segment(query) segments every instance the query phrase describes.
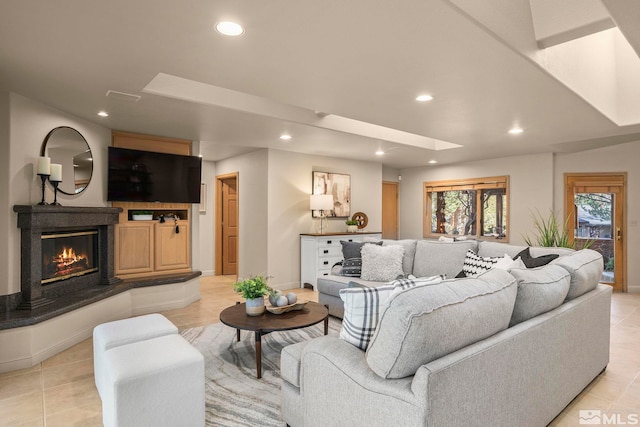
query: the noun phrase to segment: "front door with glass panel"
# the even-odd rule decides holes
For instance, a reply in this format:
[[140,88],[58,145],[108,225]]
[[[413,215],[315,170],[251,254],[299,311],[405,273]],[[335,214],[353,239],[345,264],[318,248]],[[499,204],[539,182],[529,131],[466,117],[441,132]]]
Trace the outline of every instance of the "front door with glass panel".
[[572,224],[574,229],[573,238],[576,249],[588,247],[601,253],[604,261],[604,271],[600,281],[612,285],[615,290],[625,290],[624,279],[624,206],[625,186],[626,174],[565,174],[566,192],[566,212],[568,216],[568,224]]

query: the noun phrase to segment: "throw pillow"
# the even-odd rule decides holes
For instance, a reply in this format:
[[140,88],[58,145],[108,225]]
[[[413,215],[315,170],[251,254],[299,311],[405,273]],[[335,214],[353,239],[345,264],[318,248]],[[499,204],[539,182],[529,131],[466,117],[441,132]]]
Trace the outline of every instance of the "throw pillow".
[[342,241],[341,239],[342,251],[344,260],[341,275],[349,277],[360,277],[362,264],[361,255],[361,250],[363,246],[367,244],[382,245],[382,241],[370,242],[356,242]]
[[503,257],[482,257],[477,255],[473,250],[469,249],[466,254],[462,270],[466,277],[475,277],[484,272],[489,270],[495,266]]
[[528,247],[522,251],[513,258],[516,259],[521,258],[527,268],[534,268],[543,266],[549,263],[560,256],[557,254],[551,254],[545,255],[538,257],[532,257],[530,253],[530,248]]
[[348,258],[343,260],[342,264],[342,268],[340,274],[347,277],[360,277],[361,273],[362,262],[362,258]]
[[404,252],[404,248],[398,245],[380,246],[368,244],[362,247],[362,266],[361,277],[363,280],[378,281],[390,281],[403,274],[402,264]]
[[384,309],[389,298],[394,294],[413,287],[430,285],[439,283],[444,279],[443,275],[431,277],[408,279],[400,279],[379,287],[366,287],[354,282],[348,283],[348,288],[340,290],[339,294],[344,303],[344,314],[340,334],[340,338],[365,351],[378,324],[378,320]]

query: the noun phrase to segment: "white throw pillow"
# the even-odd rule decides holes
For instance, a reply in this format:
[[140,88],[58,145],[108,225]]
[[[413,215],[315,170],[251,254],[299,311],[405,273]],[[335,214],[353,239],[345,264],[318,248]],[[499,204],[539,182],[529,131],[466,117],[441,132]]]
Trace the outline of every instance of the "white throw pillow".
[[469,249],[466,254],[463,266],[463,271],[467,277],[476,277],[480,274],[489,270],[495,266],[503,258],[499,257],[482,257],[476,254],[473,250]]
[[404,274],[402,266],[404,252],[404,248],[399,245],[378,246],[376,245],[364,245],[361,252],[362,256],[362,262],[361,279],[372,281],[380,281],[387,282],[395,279],[399,276]]
[[365,351],[378,325],[379,318],[386,307],[387,302],[391,296],[410,288],[421,286],[426,286],[442,282],[445,276],[428,277],[409,279],[399,279],[379,287],[353,287],[341,289],[339,294],[344,303],[344,314],[340,334],[340,338]]

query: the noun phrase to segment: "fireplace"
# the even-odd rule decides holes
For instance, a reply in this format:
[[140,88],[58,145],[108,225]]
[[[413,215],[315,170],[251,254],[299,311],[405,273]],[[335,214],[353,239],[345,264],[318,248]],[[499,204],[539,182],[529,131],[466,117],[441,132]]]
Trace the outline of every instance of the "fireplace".
[[98,254],[97,248],[98,242],[98,230],[87,230],[89,231],[65,232],[50,232],[42,234],[42,275],[41,282],[43,285],[98,271],[98,265],[96,261]]
[[21,288],[18,309],[33,310],[65,296],[89,288],[96,288],[100,285],[113,285],[122,281],[115,276],[114,259],[114,228],[122,209],[105,207],[73,207],[50,205],[43,205],[30,206],[16,205],[13,210],[18,213],[18,226],[21,230]]

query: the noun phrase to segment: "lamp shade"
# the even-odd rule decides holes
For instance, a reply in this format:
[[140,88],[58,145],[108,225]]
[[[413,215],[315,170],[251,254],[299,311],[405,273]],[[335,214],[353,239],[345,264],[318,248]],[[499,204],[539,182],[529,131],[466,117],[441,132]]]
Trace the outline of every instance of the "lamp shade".
[[310,196],[310,210],[330,210],[334,208],[333,195],[322,194],[322,195],[318,194],[314,194]]

